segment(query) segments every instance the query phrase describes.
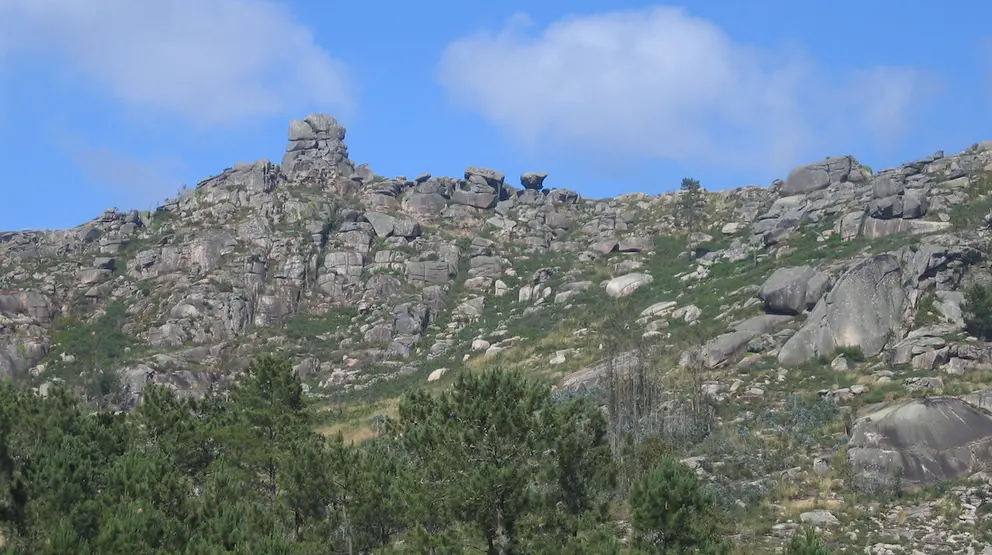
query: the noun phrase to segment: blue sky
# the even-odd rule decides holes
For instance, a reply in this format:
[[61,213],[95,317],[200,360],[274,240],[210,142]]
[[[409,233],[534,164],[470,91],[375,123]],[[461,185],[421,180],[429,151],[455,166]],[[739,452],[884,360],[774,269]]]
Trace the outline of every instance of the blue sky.
[[460,175],[468,164],[503,170],[513,182],[524,171],[547,171],[547,186],[572,188],[589,197],[672,190],[685,175],[698,178],[708,190],[769,183],[796,165],[847,152],[878,170],[943,149],[958,152],[974,142],[992,139],[992,3],[962,0],[943,9],[929,1],[813,2],[708,0],[671,5],[609,0],[518,2],[260,0],[0,0],[0,230],[77,226],[109,207],[148,209],[175,192],[240,161],[282,158],[288,122],[316,111],[335,115],[347,128],[351,158],[383,175]]

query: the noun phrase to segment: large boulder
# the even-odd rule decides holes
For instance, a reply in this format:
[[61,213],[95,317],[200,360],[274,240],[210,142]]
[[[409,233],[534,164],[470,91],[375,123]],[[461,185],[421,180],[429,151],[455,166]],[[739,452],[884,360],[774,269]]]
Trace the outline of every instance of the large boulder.
[[402,209],[406,212],[417,215],[436,215],[441,213],[446,205],[446,199],[441,194],[433,192],[427,193],[414,191],[404,196],[402,202]]
[[501,172],[487,168],[482,168],[471,166],[465,170],[463,181],[459,181],[451,194],[451,202],[457,204],[483,209],[492,208],[501,199],[505,177]]
[[748,344],[757,334],[749,330],[730,332],[719,336],[706,343],[702,350],[702,364],[709,369],[717,368],[733,361],[744,353]]
[[264,158],[251,163],[240,163],[218,175],[203,180],[198,183],[196,188],[203,197],[211,200],[215,200],[225,193],[216,189],[227,189],[231,191],[247,191],[251,193],[269,193],[275,189],[280,172],[280,168]]
[[905,184],[900,174],[892,173],[886,173],[876,176],[872,181],[872,190],[874,199],[881,199],[894,196],[899,195],[905,190]]
[[14,336],[5,337],[0,335],[0,379],[23,376],[27,373],[28,369],[40,362],[47,352],[47,344],[33,339],[28,340]]
[[792,320],[792,316],[787,315],[767,314],[763,314],[747,319],[732,326],[732,331],[744,331],[753,333],[755,335],[768,334],[774,331],[777,327],[786,323]]
[[804,194],[827,188],[832,184],[849,181],[856,182],[861,182],[865,180],[865,176],[859,164],[850,156],[842,156],[825,159],[825,161],[804,166],[792,170],[786,180],[782,183],[780,191],[785,196]]
[[640,273],[632,273],[614,278],[606,283],[606,291],[609,296],[616,298],[626,296],[631,294],[642,286],[650,283],[654,280],[651,275]]
[[617,354],[611,358],[599,361],[594,364],[567,375],[562,379],[561,389],[565,391],[585,391],[602,389],[608,386],[608,378],[610,374],[625,376],[633,372],[639,365],[638,353],[634,350]]
[[520,181],[522,186],[526,189],[533,190],[541,190],[543,187],[543,183],[549,174],[542,172],[528,172],[521,175]]
[[396,218],[388,214],[377,212],[368,212],[364,214],[363,219],[371,225],[376,236],[382,238],[386,238],[393,234],[396,226]]
[[829,283],[829,277],[809,266],[779,268],[764,282],[758,294],[759,298],[765,303],[766,310],[773,313],[786,314],[798,314],[808,309],[812,309],[827,290]]
[[930,484],[938,481],[966,477],[975,472],[987,469],[992,458],[992,418],[985,412],[960,399],[951,397],[930,397],[907,400],[884,406],[864,415],[856,421],[851,434],[847,455],[852,468],[863,478],[892,483],[900,481],[907,486]]
[[871,217],[878,219],[885,220],[901,218],[903,213],[903,197],[899,195],[894,195],[886,197],[880,198],[872,200],[869,205],[868,210]]
[[461,181],[451,195],[451,203],[482,209],[492,208],[499,199],[499,191],[484,182],[470,181]]
[[850,347],[859,347],[866,356],[877,356],[886,345],[892,333],[899,329],[908,297],[902,286],[899,260],[894,254],[882,254],[863,260],[844,273],[830,292],[819,301],[800,330],[789,339],[780,351],[778,359],[783,366],[801,364],[820,356],[829,356],[839,348]]
[[915,219],[884,219],[869,217],[864,219],[859,233],[870,240],[900,233],[911,234],[924,234],[933,233],[950,229],[953,226],[951,222],[921,220]]

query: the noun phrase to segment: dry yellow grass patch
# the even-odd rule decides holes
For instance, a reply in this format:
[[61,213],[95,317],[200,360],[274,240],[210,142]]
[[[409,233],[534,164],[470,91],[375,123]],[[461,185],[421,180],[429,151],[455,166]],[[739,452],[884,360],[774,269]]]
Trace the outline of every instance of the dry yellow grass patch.
[[507,353],[505,351],[493,356],[481,355],[470,358],[462,364],[464,367],[472,370],[481,370],[491,365],[500,357]]
[[[558,329],[536,340],[524,339],[499,353],[489,356],[483,354],[477,355],[464,362],[464,367],[473,370],[480,370],[497,365],[508,370],[525,371],[530,374],[546,377],[559,377],[593,363],[601,358],[601,354],[595,349],[590,349],[585,339],[575,335],[573,329]],[[559,365],[552,365],[548,363],[555,350],[577,349],[566,357],[566,363]]]
[[800,492],[799,484],[791,480],[789,481],[781,481],[776,485],[773,498],[783,502],[788,502],[797,497]]
[[340,423],[318,428],[318,432],[326,437],[332,437],[336,436],[340,433],[346,444],[359,444],[375,437],[375,432],[369,424],[359,425],[352,423]]
[[843,488],[843,480],[826,475],[817,482],[818,495],[824,497],[829,497],[833,493]]
[[342,410],[341,421],[318,427],[317,432],[327,437],[332,437],[340,433],[343,437],[346,443],[361,443],[376,436],[371,424],[371,417],[375,414],[383,414],[394,419],[398,414],[399,398],[392,398],[370,405],[340,406],[335,405],[323,407],[319,411],[324,412]]

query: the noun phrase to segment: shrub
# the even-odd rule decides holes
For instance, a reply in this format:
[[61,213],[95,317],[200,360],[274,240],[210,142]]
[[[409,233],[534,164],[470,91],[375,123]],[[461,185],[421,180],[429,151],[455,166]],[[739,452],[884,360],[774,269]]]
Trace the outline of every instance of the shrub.
[[786,546],[784,551],[784,555],[830,555],[832,552],[825,544],[820,536],[813,527],[805,527],[801,533],[794,534]]
[[[49,356],[56,365],[77,371],[92,371],[99,372],[115,369],[121,366],[121,361],[132,347],[137,347],[137,341],[122,329],[127,320],[127,308],[122,302],[112,302],[106,308],[105,314],[90,322],[84,322],[72,317],[64,317],[55,322],[53,330],[53,347]],[[58,352],[73,355],[73,362],[60,361],[55,357]]]
[[854,346],[852,347],[843,347],[837,350],[837,355],[843,355],[850,363],[858,363],[865,362],[867,358],[860,346]]
[[978,338],[984,340],[992,339],[992,292],[988,286],[976,284],[965,291],[965,300],[962,307],[965,324],[968,332]]

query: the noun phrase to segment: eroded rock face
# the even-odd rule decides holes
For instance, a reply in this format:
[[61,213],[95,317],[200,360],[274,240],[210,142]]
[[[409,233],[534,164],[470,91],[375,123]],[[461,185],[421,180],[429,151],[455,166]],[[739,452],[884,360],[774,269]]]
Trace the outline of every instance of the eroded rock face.
[[[884,342],[887,359],[939,372],[964,372],[992,365],[983,348],[943,340],[937,326],[918,337],[895,330],[891,342],[880,341],[899,303],[888,286],[896,280],[882,268],[851,276],[823,295],[848,262],[835,265],[829,253],[813,268],[798,261],[773,273],[763,285],[749,282],[736,291],[715,290],[719,302],[703,304],[699,293],[754,265],[788,254],[797,239],[823,241],[936,230],[949,225],[947,210],[968,200],[971,173],[992,165],[992,151],[975,149],[949,157],[935,155],[873,176],[848,156],[799,167],[783,184],[706,193],[712,234],[718,229],[730,243],[713,252],[671,252],[671,238],[682,234],[675,194],[635,194],[592,200],[567,189],[546,189],[546,173],[524,173],[514,188],[497,169],[468,167],[461,176],[382,176],[349,160],[344,127],[330,116],[315,114],[291,123],[282,164],[263,160],[237,164],[166,201],[154,212],[109,210],[73,230],[0,233],[0,376],[46,375],[48,368],[73,354],[51,344],[51,329],[58,315],[72,313],[89,324],[112,302],[126,305],[124,331],[141,353],[125,364],[133,398],[140,400],[141,368],[154,372],[153,381],[196,392],[219,386],[262,348],[288,352],[317,395],[363,387],[429,366],[457,367],[461,354],[477,352],[464,343],[466,334],[490,344],[476,356],[493,356],[534,339],[511,336],[511,322],[551,310],[566,323],[584,321],[590,329],[600,317],[591,301],[625,305],[634,291],[650,292],[630,315],[631,333],[656,348],[686,350],[684,325],[706,331],[692,350],[702,366],[720,370],[761,362],[778,352],[782,360],[805,360],[854,342],[870,353]],[[963,326],[959,284],[976,258],[973,238],[957,233],[909,241],[920,247],[896,252],[906,301],[898,319],[907,322],[926,291],[944,326]],[[588,328],[589,337],[545,357],[562,370],[607,346]],[[792,319],[812,310],[793,340]],[[696,233],[693,242],[712,241],[711,235]],[[754,317],[762,303],[767,314]]]
[[50,324],[54,315],[54,310],[50,301],[41,293],[34,291],[17,291],[15,292],[0,292],[0,315],[9,318],[17,318],[23,316],[35,321],[40,324]]
[[858,347],[868,356],[874,356],[880,353],[900,326],[907,301],[907,294],[902,285],[902,269],[896,256],[891,254],[882,254],[863,260],[845,273],[830,292],[818,302],[802,327],[782,348],[778,358],[780,363],[787,365],[801,364],[819,356],[829,356],[841,347]]
[[737,324],[733,327],[734,331],[744,331],[751,332],[758,335],[771,333],[776,328],[792,320],[792,316],[786,315],[766,314],[753,317]]
[[848,458],[853,468],[864,477],[892,482],[901,481],[909,485],[925,485],[948,479],[961,478],[988,468],[992,460],[992,417],[963,400],[950,397],[930,397],[904,401],[883,407],[863,416],[856,421],[849,443]]
[[11,335],[0,335],[0,378],[20,377],[25,375],[31,367],[38,363],[47,353],[47,341],[40,338],[30,338]]

